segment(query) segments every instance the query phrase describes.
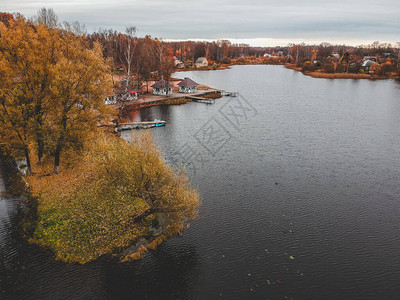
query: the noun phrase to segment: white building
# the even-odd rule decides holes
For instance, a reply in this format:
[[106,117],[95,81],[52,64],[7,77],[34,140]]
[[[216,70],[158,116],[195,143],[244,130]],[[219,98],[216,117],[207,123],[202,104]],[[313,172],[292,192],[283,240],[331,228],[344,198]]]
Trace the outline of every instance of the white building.
[[204,57],[200,57],[196,60],[195,65],[197,67],[201,67],[208,66],[208,62],[206,58]]
[[151,86],[153,89],[153,94],[156,95],[171,95],[173,92],[173,87],[170,83],[166,84],[168,83],[164,80],[159,80]]
[[185,77],[185,79],[179,83],[178,84],[179,88],[179,92],[182,93],[192,93],[197,92],[197,88],[198,84],[189,78]]

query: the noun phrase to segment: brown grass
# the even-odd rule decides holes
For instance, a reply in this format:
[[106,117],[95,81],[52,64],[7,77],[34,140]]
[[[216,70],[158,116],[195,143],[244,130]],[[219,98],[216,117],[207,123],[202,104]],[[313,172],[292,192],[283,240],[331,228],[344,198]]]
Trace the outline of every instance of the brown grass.
[[288,69],[299,71],[301,71],[301,67],[297,67],[297,65],[295,64],[287,64],[284,66]]
[[338,79],[372,79],[374,78],[370,75],[368,74],[364,74],[344,73],[333,73],[313,72],[306,72],[303,74],[310,76],[314,78],[319,78]]
[[218,99],[222,97],[220,92],[216,92],[218,93],[214,93],[206,94],[202,96],[201,97],[209,99]]

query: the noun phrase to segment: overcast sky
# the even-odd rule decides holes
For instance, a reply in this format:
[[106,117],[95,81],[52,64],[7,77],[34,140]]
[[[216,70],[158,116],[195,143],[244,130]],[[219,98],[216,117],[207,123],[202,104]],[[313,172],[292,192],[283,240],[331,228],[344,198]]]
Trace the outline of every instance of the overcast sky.
[[73,0],[67,1],[63,0],[0,0],[0,12],[19,12],[28,17],[34,16],[41,7],[53,8],[62,21],[77,21],[84,23],[90,32],[101,28],[111,28],[121,31],[128,25],[138,26],[138,36],[149,34],[153,37],[177,40],[195,39],[199,40],[228,39],[234,42],[246,42],[255,46],[264,46],[285,45],[290,42],[299,43],[315,43],[326,42],[355,45],[371,43],[375,41],[396,43],[400,41],[400,0],[282,0],[199,0],[195,1],[185,0]]

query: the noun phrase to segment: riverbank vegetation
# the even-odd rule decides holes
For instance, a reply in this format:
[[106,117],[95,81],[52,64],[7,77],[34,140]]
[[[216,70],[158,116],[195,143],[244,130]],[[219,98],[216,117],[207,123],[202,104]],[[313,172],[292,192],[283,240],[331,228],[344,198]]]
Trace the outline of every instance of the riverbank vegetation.
[[118,254],[122,260],[139,258],[135,251],[121,255],[121,250],[140,240],[142,245],[141,253],[149,247],[152,249],[168,237],[181,232],[185,223],[196,218],[199,199],[195,190],[189,186],[184,175],[176,175],[171,167],[167,166],[160,153],[155,147],[150,134],[134,134],[130,143],[116,137],[100,134],[93,140],[89,142],[80,156],[74,158],[74,162],[58,175],[49,173],[50,170],[43,165],[39,174],[27,177],[27,181],[32,190],[32,195],[38,199],[38,224],[31,241],[52,250],[58,259],[68,262],[86,263],[108,253]]
[[[133,109],[137,110],[142,108],[154,106],[171,105],[180,105],[185,104],[192,101],[191,99],[187,98],[169,98],[169,99],[157,101],[141,103],[135,103],[127,105],[125,108],[126,111]],[[123,117],[123,113],[122,115],[121,122],[124,122]]]
[[400,74],[400,48],[392,45],[384,43],[374,42],[373,44],[356,47],[340,46],[336,46],[325,43],[318,46],[304,45],[293,45],[288,49],[287,56],[287,67],[302,72],[307,75],[317,78],[338,78],[349,79],[398,78]]

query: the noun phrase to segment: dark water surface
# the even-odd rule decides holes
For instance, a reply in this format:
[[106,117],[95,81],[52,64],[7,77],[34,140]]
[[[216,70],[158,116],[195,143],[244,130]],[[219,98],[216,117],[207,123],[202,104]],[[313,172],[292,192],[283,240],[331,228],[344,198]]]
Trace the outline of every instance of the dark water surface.
[[[194,185],[198,188],[202,201],[199,217],[181,237],[173,238],[139,261],[127,264],[118,264],[105,259],[85,265],[67,265],[53,260],[51,254],[21,241],[13,230],[18,210],[17,200],[0,198],[0,252],[1,298],[32,299],[355,299],[399,299],[400,291],[400,84],[394,81],[342,80],[314,79],[280,66],[235,66],[231,70],[177,73],[176,77],[188,76],[200,83],[240,93],[241,97],[218,99],[214,105],[191,103],[179,106],[154,107],[131,113],[130,118],[137,120],[164,119],[168,126],[154,129],[153,134],[167,161],[177,165],[185,163]],[[129,133],[125,132],[123,136],[129,140]]]

